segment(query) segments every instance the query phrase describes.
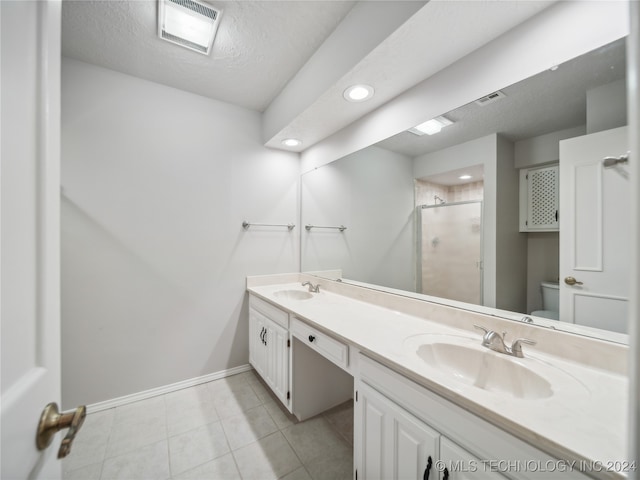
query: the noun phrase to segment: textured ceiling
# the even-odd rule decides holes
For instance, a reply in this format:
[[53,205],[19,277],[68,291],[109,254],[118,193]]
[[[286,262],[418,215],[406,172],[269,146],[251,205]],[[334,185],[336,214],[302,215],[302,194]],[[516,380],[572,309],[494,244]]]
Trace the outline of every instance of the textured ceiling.
[[[63,2],[62,21],[62,55],[159,83],[263,112],[351,10],[356,2],[339,0],[323,1],[304,0],[292,1],[209,1],[214,6],[224,10],[211,55],[205,56],[161,40],[157,36],[157,0],[124,0],[80,1],[68,0]],[[446,1],[432,0],[366,56],[353,64],[346,75],[303,108],[267,145],[278,148],[283,137],[301,137],[305,148],[363,116],[440,69],[450,64],[547,7],[556,0],[522,1]],[[371,102],[349,104],[342,99],[342,92],[348,85],[357,82],[371,83],[377,90]]]
[[205,56],[161,40],[157,35],[157,2],[153,0],[69,1],[62,3],[62,55],[212,98],[260,111],[264,110],[340,22],[353,6],[352,1],[211,1],[212,6],[224,9],[211,56]]
[[625,38],[563,64],[555,71],[546,71],[501,90],[507,97],[485,106],[470,103],[443,115],[456,122],[435,135],[420,137],[408,132],[403,132],[376,144],[380,147],[413,157],[445,148],[493,133],[500,133],[510,140],[515,141],[586,124],[586,92],[592,88],[625,78],[626,68]]

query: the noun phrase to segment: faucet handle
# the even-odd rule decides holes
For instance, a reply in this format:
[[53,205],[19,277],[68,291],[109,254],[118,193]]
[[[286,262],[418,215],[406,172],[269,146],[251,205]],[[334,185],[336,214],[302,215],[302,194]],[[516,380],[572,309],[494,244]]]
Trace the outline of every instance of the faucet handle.
[[483,334],[488,334],[489,332],[490,331],[486,328],[480,325],[474,324],[473,326],[477,329],[481,330],[485,333]]
[[522,344],[532,345],[536,345],[537,342],[529,339],[523,338],[517,338],[512,344],[511,351],[513,356],[520,358],[524,357],[522,350]]

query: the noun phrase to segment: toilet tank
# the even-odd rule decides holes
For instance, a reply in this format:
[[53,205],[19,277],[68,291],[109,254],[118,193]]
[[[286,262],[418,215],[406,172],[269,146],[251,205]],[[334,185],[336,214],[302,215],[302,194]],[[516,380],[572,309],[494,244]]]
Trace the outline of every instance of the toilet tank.
[[559,284],[556,282],[541,282],[542,299],[543,305],[543,309],[556,312],[559,312]]

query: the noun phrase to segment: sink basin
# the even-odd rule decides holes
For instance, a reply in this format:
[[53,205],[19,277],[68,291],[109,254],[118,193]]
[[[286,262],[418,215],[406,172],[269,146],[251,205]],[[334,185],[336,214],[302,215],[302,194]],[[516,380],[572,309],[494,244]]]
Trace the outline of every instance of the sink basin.
[[457,344],[441,342],[422,344],[417,350],[418,357],[431,366],[451,375],[456,380],[481,389],[517,398],[534,399],[546,398],[553,395],[551,384],[544,378],[532,370],[516,362],[513,358],[487,350]]
[[481,390],[497,397],[524,400],[538,400],[553,397],[566,399],[574,402],[590,396],[589,389],[572,375],[544,360],[533,358],[525,353],[525,358],[518,358],[495,352],[480,345],[480,337],[474,338],[469,336],[431,333],[414,335],[406,338],[402,347],[429,371],[424,376],[443,384],[456,384],[461,388],[468,387]]
[[313,298],[313,296],[310,292],[306,291],[289,289],[290,290],[281,290],[274,292],[274,296],[280,299],[285,300],[307,300]]

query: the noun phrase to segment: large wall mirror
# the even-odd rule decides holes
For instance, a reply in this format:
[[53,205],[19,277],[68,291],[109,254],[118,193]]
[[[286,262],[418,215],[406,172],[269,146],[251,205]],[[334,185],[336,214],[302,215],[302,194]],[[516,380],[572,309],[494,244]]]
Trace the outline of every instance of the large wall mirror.
[[[382,288],[518,320],[532,317],[535,324],[625,342],[628,275],[625,265],[629,251],[627,226],[628,165],[622,156],[626,151],[625,38],[441,115],[444,125],[423,125],[421,131],[411,129],[302,175],[301,270],[374,288]],[[597,161],[586,159],[596,154]]]

